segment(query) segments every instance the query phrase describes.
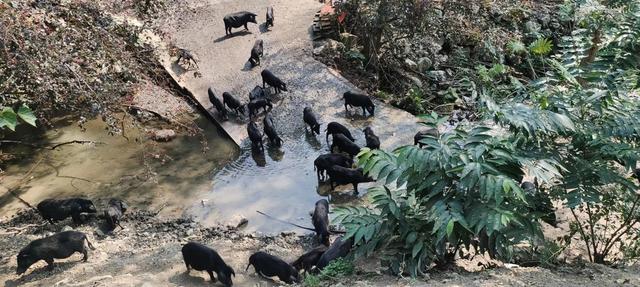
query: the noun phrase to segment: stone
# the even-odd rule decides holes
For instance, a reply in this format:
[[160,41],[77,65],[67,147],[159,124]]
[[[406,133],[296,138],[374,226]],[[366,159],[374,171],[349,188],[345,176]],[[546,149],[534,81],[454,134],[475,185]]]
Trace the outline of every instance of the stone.
[[540,30],[540,26],[537,22],[530,20],[524,24],[524,31],[529,34],[538,34]]
[[357,44],[357,36],[349,33],[341,33],[339,38],[341,43],[345,45],[345,47],[350,48],[355,47]]
[[423,57],[419,59],[417,64],[418,66],[418,70],[422,72],[427,71],[432,66],[432,62],[429,58],[425,57]]
[[441,70],[437,70],[435,71],[429,71],[427,74],[427,76],[438,82],[442,82],[446,80],[446,72]]
[[171,129],[157,129],[151,131],[151,138],[155,141],[167,142],[172,140],[177,136],[175,131]]
[[68,231],[72,231],[74,229],[69,226],[65,226],[62,228],[62,232]]
[[412,60],[410,59],[405,59],[405,64],[408,68],[412,70],[416,70],[418,68],[418,64]]

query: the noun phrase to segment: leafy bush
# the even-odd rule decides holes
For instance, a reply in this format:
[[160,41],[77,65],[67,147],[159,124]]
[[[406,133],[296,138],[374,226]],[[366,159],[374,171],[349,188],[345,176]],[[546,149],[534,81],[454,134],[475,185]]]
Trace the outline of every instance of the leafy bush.
[[[480,252],[488,252],[491,257],[509,260],[513,244],[542,236],[537,213],[530,211],[531,195],[525,193],[519,186],[525,165],[547,178],[558,172],[550,162],[534,160],[527,154],[518,150],[512,140],[487,126],[477,125],[473,127],[458,127],[437,137],[430,136],[422,140],[426,147],[404,146],[390,153],[381,150],[363,151],[358,157],[358,164],[367,173],[386,185],[373,188],[368,192],[373,208],[351,207],[336,210],[336,219],[348,229],[346,237],[353,237],[356,247],[355,256],[370,255],[378,249],[396,274],[407,272],[413,276],[424,272],[432,262],[444,268],[452,263],[458,249],[474,247]],[[424,125],[434,129],[445,121],[433,114],[423,117]]]
[[629,1],[623,8],[591,10],[593,6],[603,7],[590,2],[575,8],[585,19],[579,19],[577,29],[559,43],[559,51],[554,57],[541,59],[544,75],[525,86],[530,104],[522,104],[510,98],[497,103],[490,88],[482,95],[488,114],[513,132],[520,150],[527,150],[560,164],[560,174],[546,181],[551,189],[553,197],[569,208],[573,217],[572,232],[578,233],[585,244],[590,261],[601,263],[610,260],[620,259],[622,255],[615,256],[611,254],[615,249],[632,256],[640,217],[637,213],[637,186],[625,175],[635,167],[640,157],[640,103],[639,99],[640,53],[640,1]]
[[[596,19],[581,20],[573,33],[560,41],[556,55],[544,57],[554,49],[550,40],[540,39],[529,46],[531,53],[538,56],[535,68],[531,62],[532,79],[522,81],[510,75],[508,84],[485,81],[479,85],[479,109],[484,121],[467,126],[459,126],[436,137],[431,136],[422,140],[426,147],[405,146],[391,152],[363,150],[358,157],[358,165],[384,185],[369,190],[371,207],[346,207],[338,210],[336,219],[346,227],[348,237],[353,237],[356,245],[355,256],[368,256],[377,251],[395,273],[422,274],[432,263],[445,267],[453,261],[458,250],[474,247],[481,253],[487,252],[493,258],[510,260],[515,243],[530,242],[533,246],[542,236],[538,220],[549,212],[537,210],[552,198],[564,204],[574,215],[573,231],[579,233],[586,246],[590,261],[604,263],[616,244],[623,254],[636,255],[640,249],[635,242],[640,222],[637,205],[640,197],[634,193],[638,186],[625,175],[637,165],[640,154],[640,56],[640,1],[635,0],[608,12],[583,13]],[[518,187],[525,173],[542,183],[541,188],[531,193]],[[540,261],[544,265],[552,265],[562,247],[547,245]],[[435,115],[423,117],[426,127],[436,128],[444,121]],[[488,79],[503,72],[499,68],[493,73],[483,67],[478,70]],[[616,228],[607,230],[606,217],[611,216]],[[486,126],[487,121],[494,121],[499,127]],[[584,11],[583,6],[577,6],[575,11]]]

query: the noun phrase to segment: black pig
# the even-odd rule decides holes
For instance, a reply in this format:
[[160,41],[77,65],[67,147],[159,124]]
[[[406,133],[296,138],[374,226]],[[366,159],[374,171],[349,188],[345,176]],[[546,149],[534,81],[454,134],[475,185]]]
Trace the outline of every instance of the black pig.
[[355,93],[350,91],[348,91],[343,94],[343,98],[345,102],[344,104],[346,113],[348,113],[347,106],[358,107],[362,107],[363,112],[363,116],[366,116],[366,111],[368,111],[372,117],[374,114],[375,107],[369,96],[362,94]]
[[320,245],[302,255],[295,261],[291,265],[298,270],[305,270],[305,272],[309,272],[317,263],[321,256],[325,253],[329,246],[324,245]]
[[228,107],[238,115],[240,115],[244,113],[244,107],[241,102],[228,92],[224,92],[223,95],[223,104]]
[[232,276],[235,277],[235,273],[233,269],[225,263],[216,251],[202,244],[194,242],[189,242],[183,246],[182,251],[183,258],[188,272],[192,268],[198,271],[206,271],[210,276],[212,282],[216,282],[216,279],[213,274],[214,271],[218,279],[226,286],[232,286]]
[[210,101],[221,116],[222,119],[227,119],[227,111],[225,107],[221,101],[217,98],[211,88],[210,86],[208,89],[208,96]]
[[256,98],[258,99],[251,100],[248,105],[249,115],[251,117],[258,114],[261,107],[266,113],[268,107],[270,111],[273,107],[273,106],[271,102],[268,98]]
[[327,125],[326,134],[326,141],[328,145],[328,139],[329,135],[334,135],[339,133],[344,135],[353,142],[355,142],[355,140],[348,129],[346,127],[339,123],[335,122],[331,122]]
[[251,63],[252,67],[255,67],[256,65],[260,65],[260,59],[263,55],[263,40],[259,39],[257,40],[256,40],[251,50],[250,57],[248,61]]
[[324,180],[325,176],[325,171],[329,169],[332,165],[338,165],[343,167],[350,168],[353,164],[353,160],[347,156],[340,154],[325,154],[317,157],[314,161],[314,169],[317,173],[318,181]]
[[288,284],[300,281],[299,275],[296,269],[292,266],[278,257],[259,251],[250,256],[248,264],[245,271],[252,265],[257,273],[262,276],[269,277],[277,276],[282,281]]
[[249,94],[249,100],[251,101],[255,99],[263,98],[267,97],[266,92],[263,88],[259,86],[255,86],[251,92]]
[[37,205],[37,209],[43,218],[51,223],[63,220],[70,216],[72,217],[74,223],[78,224],[82,222],[80,215],[83,213],[97,213],[96,209],[92,201],[82,198],[70,198],[66,199],[45,199]]
[[278,146],[282,146],[282,140],[277,133],[272,117],[268,114],[264,117],[263,121],[264,127],[264,132],[267,136],[269,138],[270,142]]
[[335,165],[330,168],[327,171],[331,188],[333,190],[336,185],[352,184],[354,188],[354,191],[357,195],[358,189],[357,187],[358,183],[370,182],[374,181],[373,179],[364,175],[362,169],[356,169],[346,168],[336,165]]
[[366,142],[366,146],[371,149],[379,149],[380,147],[380,143],[379,138],[375,135],[373,131],[370,127],[366,127],[363,131],[365,135]]
[[267,7],[266,16],[266,23],[265,27],[267,28],[270,26],[274,27],[274,17],[273,8],[271,7]]
[[263,136],[260,132],[256,123],[252,121],[251,120],[247,126],[247,131],[250,139],[252,143],[252,147],[258,147],[261,149],[259,150],[264,150],[263,142],[262,140]]
[[244,26],[245,30],[248,30],[247,23],[251,22],[252,23],[257,23],[255,17],[258,15],[245,11],[241,11],[243,12],[238,12],[230,14],[224,16],[223,20],[225,27],[225,35],[231,34],[231,28],[238,28]]
[[312,216],[312,222],[316,233],[319,239],[319,242],[327,246],[330,244],[329,237],[329,220],[328,216],[329,210],[329,202],[325,199],[320,199],[315,204],[315,208],[314,212]]
[[62,259],[70,257],[74,252],[79,252],[84,255],[83,260],[85,263],[88,259],[88,253],[87,246],[93,250],[95,249],[89,241],[84,233],[75,231],[64,231],[44,238],[35,240],[19,251],[17,258],[17,275],[23,274],[31,265],[43,259],[48,265],[48,270],[54,269],[54,259]]
[[262,78],[263,82],[263,88],[265,88],[265,84],[267,84],[270,86],[275,88],[275,92],[276,94],[280,92],[281,91],[288,91],[285,83],[276,76],[273,73],[266,69],[264,69],[261,73]]
[[[310,127],[312,133],[319,134],[320,132],[320,125],[318,122],[317,117],[313,111],[310,107],[305,107],[303,111],[303,119],[305,123]],[[305,131],[306,129],[306,125],[305,126]]]
[[341,235],[341,237],[336,238],[329,248],[324,252],[317,262],[316,266],[320,271],[329,264],[333,260],[347,256],[350,251],[353,244],[353,236],[347,240],[343,240]]
[[104,212],[104,217],[110,230],[114,230],[118,225],[121,229],[125,229],[120,225],[120,220],[127,209],[128,205],[124,202],[118,199],[113,198],[109,200],[107,209]]
[[354,143],[344,135],[342,134],[335,134],[333,137],[333,141],[330,148],[333,153],[334,148],[337,147],[339,151],[348,153],[351,157],[353,157],[357,155],[360,151],[361,147]]

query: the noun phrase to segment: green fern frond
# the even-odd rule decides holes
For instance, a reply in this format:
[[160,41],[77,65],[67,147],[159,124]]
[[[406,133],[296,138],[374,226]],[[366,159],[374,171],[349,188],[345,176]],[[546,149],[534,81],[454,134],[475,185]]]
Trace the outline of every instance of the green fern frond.
[[551,52],[553,48],[553,44],[551,40],[544,38],[540,38],[530,44],[529,49],[533,55],[542,56],[548,55]]

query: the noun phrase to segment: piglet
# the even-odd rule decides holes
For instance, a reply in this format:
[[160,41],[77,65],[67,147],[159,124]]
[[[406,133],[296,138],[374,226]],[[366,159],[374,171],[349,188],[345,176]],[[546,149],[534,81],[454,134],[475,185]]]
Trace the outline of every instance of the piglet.
[[374,114],[375,107],[369,96],[363,94],[359,94],[351,91],[346,91],[343,95],[345,110],[348,114],[348,106],[357,107],[361,107],[363,112],[363,116],[366,116],[366,111],[368,111],[372,117]]
[[252,144],[252,147],[258,147],[261,149],[259,150],[264,150],[263,139],[262,141],[263,136],[258,128],[257,124],[252,121],[251,120],[247,126],[247,130],[249,137],[250,140]]
[[336,165],[335,165],[330,168],[327,171],[329,178],[330,185],[332,190],[338,185],[353,184],[355,195],[358,191],[357,185],[360,183],[369,182],[375,181],[370,177],[364,176],[362,169],[356,169],[346,168]]
[[70,257],[73,253],[78,252],[82,253],[84,262],[88,261],[88,251],[87,247],[93,250],[95,249],[89,241],[84,233],[75,231],[64,231],[44,238],[35,240],[19,251],[17,258],[17,275],[23,274],[31,265],[43,259],[48,265],[48,270],[54,269],[54,259],[62,259]]
[[277,276],[282,281],[288,284],[291,284],[295,282],[300,282],[299,274],[295,268],[278,257],[259,251],[250,256],[248,264],[245,271],[252,265],[258,274],[265,277],[270,277]]
[[355,142],[355,140],[348,129],[346,127],[339,123],[335,122],[331,122],[327,124],[326,133],[326,141],[328,145],[328,139],[329,135],[342,134],[353,142]]
[[347,256],[350,251],[353,244],[353,236],[347,240],[343,240],[342,236],[337,238],[336,238],[329,248],[324,252],[318,260],[316,266],[320,271],[329,264],[333,260]]
[[329,238],[330,233],[329,232],[329,220],[328,216],[329,210],[329,202],[325,199],[320,199],[315,204],[315,208],[314,212],[312,216],[312,222],[315,230],[320,242],[328,247],[330,243]]
[[305,272],[309,272],[317,263],[321,256],[325,253],[329,246],[324,245],[320,245],[302,255],[295,261],[291,265],[295,267],[298,270],[305,270]]
[[366,142],[366,146],[371,149],[379,149],[380,147],[380,143],[379,138],[375,135],[373,131],[370,127],[366,127],[363,131],[365,135]]
[[267,84],[270,86],[275,88],[275,94],[280,93],[280,91],[288,91],[286,85],[281,79],[276,76],[270,71],[266,69],[264,69],[261,73],[262,78],[263,82],[263,88],[265,88],[265,84]]
[[202,244],[194,242],[189,242],[183,246],[182,251],[183,258],[188,272],[192,268],[198,271],[206,271],[210,276],[212,282],[216,282],[216,279],[213,274],[214,271],[218,279],[226,286],[232,286],[232,276],[235,277],[235,273],[233,269],[225,263],[216,251]]
[[320,132],[320,125],[318,121],[317,117],[313,111],[310,107],[305,107],[303,111],[303,119],[306,124],[305,126],[305,130],[306,130],[306,126],[307,124],[310,128],[312,133],[319,134]]
[[81,214],[86,213],[95,214],[97,211],[92,201],[84,198],[68,198],[66,199],[46,199],[42,201],[37,205],[37,209],[43,218],[51,223],[63,220],[69,217],[72,217],[74,223],[78,224],[82,222]]
[[112,198],[109,201],[107,209],[104,212],[104,217],[110,230],[114,230],[117,226],[124,229],[120,224],[120,220],[126,211],[128,207],[126,203],[119,199]]

